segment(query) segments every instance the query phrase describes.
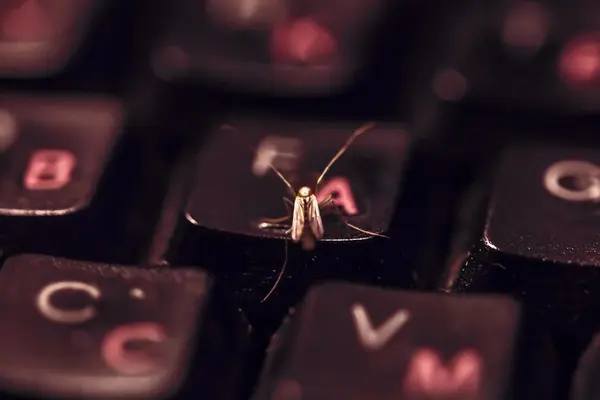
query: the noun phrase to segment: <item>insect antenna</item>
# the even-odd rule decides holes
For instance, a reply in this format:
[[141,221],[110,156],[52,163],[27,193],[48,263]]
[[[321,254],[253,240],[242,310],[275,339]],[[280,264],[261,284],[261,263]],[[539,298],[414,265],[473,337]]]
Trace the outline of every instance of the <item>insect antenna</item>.
[[[284,183],[288,188],[293,197],[297,196],[296,195],[296,192],[293,187],[290,183],[276,167],[275,167],[270,161],[268,165],[270,169],[271,168]],[[221,130],[229,130],[235,132],[236,134],[240,134],[239,133],[238,129],[230,125],[226,124],[222,124],[220,127]],[[254,147],[253,147],[246,143],[247,146],[252,150],[255,155],[257,151]]]
[[267,294],[261,301],[261,303],[267,300],[275,290],[278,286],[280,282],[284,275],[286,268],[288,260],[288,240],[284,240],[285,244],[284,251],[285,256],[285,260],[282,266],[278,276],[275,282],[270,290]]
[[341,155],[343,155],[355,139],[362,134],[370,130],[376,126],[376,122],[369,122],[356,129],[344,145],[338,152],[331,160],[327,166],[326,166],[321,174],[317,180],[316,184],[315,191],[318,190],[318,187],[323,178],[328,171]]

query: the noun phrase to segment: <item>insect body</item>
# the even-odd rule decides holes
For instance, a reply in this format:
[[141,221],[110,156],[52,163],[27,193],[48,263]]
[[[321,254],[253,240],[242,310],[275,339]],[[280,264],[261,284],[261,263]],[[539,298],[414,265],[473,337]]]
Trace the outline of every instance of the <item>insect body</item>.
[[[286,185],[295,199],[294,201],[284,197],[284,204],[293,206],[291,227],[286,231],[286,235],[289,234],[292,241],[296,243],[301,242],[304,250],[312,250],[315,246],[315,242],[323,237],[324,233],[324,228],[321,216],[321,210],[335,204],[333,196],[331,196],[319,203],[317,197],[311,188],[307,186],[303,186],[296,192],[292,186],[284,176],[272,165],[269,166],[280,178]],[[317,181],[315,186],[317,190],[322,180],[331,167],[358,136],[372,129],[376,123],[369,123],[362,126],[354,132],[345,144],[331,160],[322,172]],[[281,226],[277,224],[290,218],[289,215],[281,218],[265,220],[259,224],[259,228],[266,229]],[[266,300],[276,288],[283,275],[287,261],[287,241],[286,243],[286,260],[276,281],[271,290],[262,301]],[[345,224],[351,228],[373,236],[385,236],[377,233],[366,231],[351,224],[343,218],[340,214]],[[337,208],[333,207],[337,212]]]
[[[299,189],[294,204],[294,209],[292,217],[292,225],[290,234],[293,242],[298,242],[309,233],[305,231],[306,225],[310,229],[310,233],[315,240],[321,239],[324,234],[324,228],[320,213],[319,204],[316,196],[309,187],[305,186]],[[314,239],[311,244],[306,238],[303,244],[303,249],[308,250],[314,246]]]

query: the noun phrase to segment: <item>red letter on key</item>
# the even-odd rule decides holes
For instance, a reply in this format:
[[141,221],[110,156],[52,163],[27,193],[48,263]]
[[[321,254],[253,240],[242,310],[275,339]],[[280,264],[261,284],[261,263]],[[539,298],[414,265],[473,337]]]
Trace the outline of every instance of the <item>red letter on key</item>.
[[333,198],[334,205],[342,207],[347,215],[354,215],[358,214],[358,211],[351,188],[346,178],[342,177],[335,177],[325,183],[317,194],[317,198],[320,203],[325,200],[331,195],[336,194]]
[[416,396],[475,396],[479,390],[481,370],[481,361],[477,352],[473,350],[465,350],[456,355],[446,366],[442,363],[437,353],[429,349],[421,349],[414,353],[409,363],[404,382],[404,389],[406,394]]

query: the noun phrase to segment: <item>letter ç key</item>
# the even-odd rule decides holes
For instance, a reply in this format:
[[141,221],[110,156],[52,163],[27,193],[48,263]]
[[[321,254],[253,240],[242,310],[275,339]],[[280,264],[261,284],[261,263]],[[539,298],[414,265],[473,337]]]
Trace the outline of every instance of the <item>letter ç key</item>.
[[[0,319],[2,326],[0,333],[0,396],[6,393],[40,397],[88,399],[168,399],[188,398],[190,390],[201,391],[206,398],[231,399],[237,389],[235,381],[244,357],[248,327],[235,307],[226,307],[215,287],[212,277],[201,270],[132,268],[28,254],[8,258],[0,273]],[[210,369],[210,374],[197,374]],[[215,306],[218,314],[211,312]]]
[[342,283],[331,283],[312,288],[302,306],[286,321],[272,340],[261,380],[255,394],[254,400],[297,399],[307,400],[332,399],[422,400],[426,399],[455,400],[500,400],[512,393],[512,366],[520,314],[519,306],[508,298],[493,296],[462,297],[454,295],[396,291]]

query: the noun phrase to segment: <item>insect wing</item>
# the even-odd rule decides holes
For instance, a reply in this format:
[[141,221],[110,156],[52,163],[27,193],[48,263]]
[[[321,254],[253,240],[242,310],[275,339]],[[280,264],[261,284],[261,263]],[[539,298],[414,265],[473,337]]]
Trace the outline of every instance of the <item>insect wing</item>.
[[316,240],[318,240],[322,238],[324,234],[324,229],[317,198],[314,194],[310,196],[307,206],[307,210],[308,214],[307,220],[310,228]]
[[301,197],[296,197],[294,202],[294,206],[292,220],[291,235],[291,239],[295,242],[299,242],[302,236],[305,224],[305,206],[303,201]]

